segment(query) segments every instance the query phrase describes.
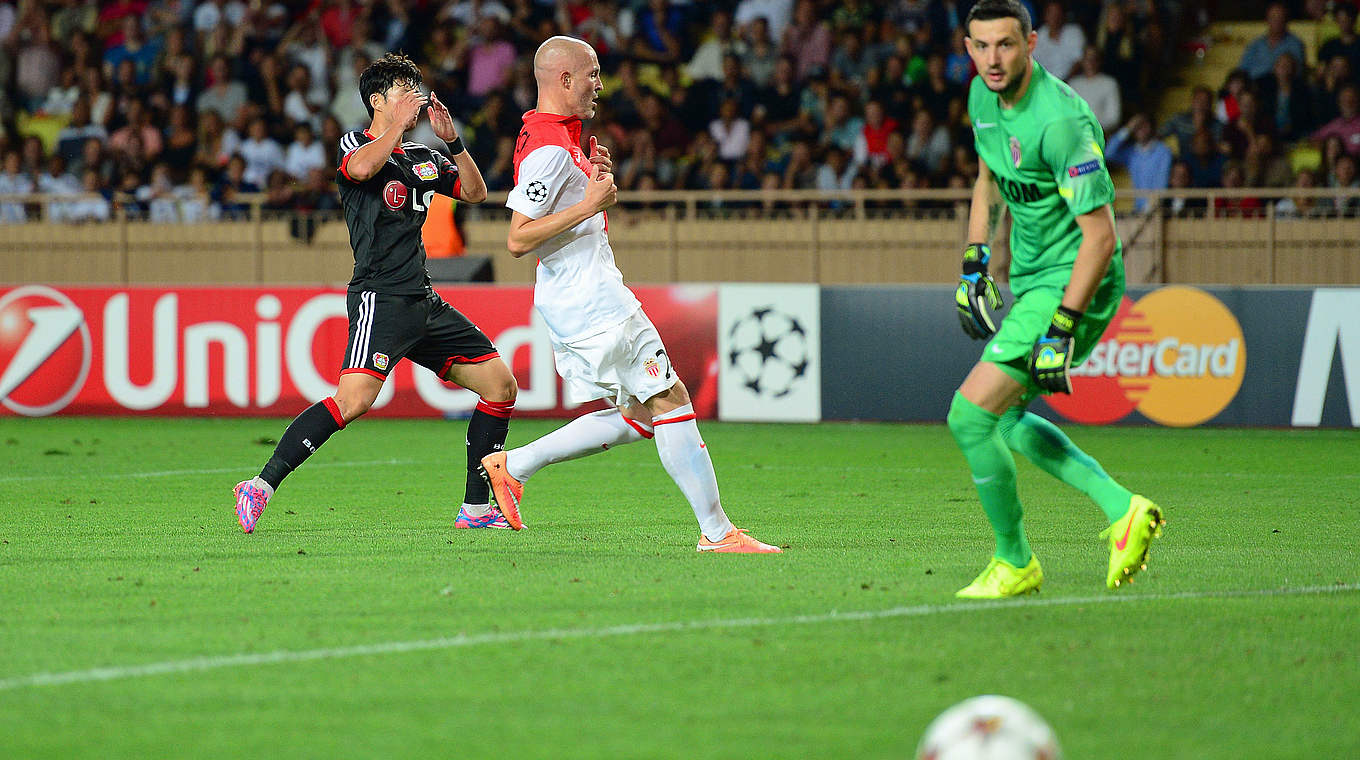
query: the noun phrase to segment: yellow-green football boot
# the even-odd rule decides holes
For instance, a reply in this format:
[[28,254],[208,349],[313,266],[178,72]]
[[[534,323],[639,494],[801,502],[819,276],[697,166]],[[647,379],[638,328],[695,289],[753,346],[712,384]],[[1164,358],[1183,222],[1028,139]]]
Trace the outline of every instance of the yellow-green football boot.
[[1107,575],[1107,588],[1114,589],[1132,582],[1132,576],[1146,568],[1151,540],[1162,535],[1161,527],[1166,524],[1161,508],[1143,496],[1133,495],[1128,512],[1099,535],[1108,540],[1110,554]]
[[998,599],[1038,592],[1043,580],[1043,572],[1036,555],[1032,554],[1029,563],[1023,568],[1017,568],[1007,561],[994,557],[978,577],[969,585],[956,593],[956,597],[970,599]]

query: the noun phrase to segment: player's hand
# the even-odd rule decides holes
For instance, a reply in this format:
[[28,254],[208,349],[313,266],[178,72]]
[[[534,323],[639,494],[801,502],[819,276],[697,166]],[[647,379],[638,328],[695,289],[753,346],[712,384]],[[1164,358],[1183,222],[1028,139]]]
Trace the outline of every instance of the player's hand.
[[1031,352],[1030,363],[1030,375],[1043,392],[1071,394],[1072,390],[1071,380],[1069,375],[1074,347],[1073,332],[1083,313],[1059,305],[1045,336],[1037,341]]
[[420,114],[420,110],[426,103],[426,96],[418,91],[410,91],[398,97],[393,105],[391,114],[393,123],[401,125],[404,132],[415,127]]
[[428,115],[431,127],[437,137],[447,143],[459,138],[450,113],[445,105],[440,101],[435,93],[431,90],[428,100],[429,104]]
[[612,157],[610,152],[606,147],[602,146],[597,143],[596,137],[591,136],[589,140],[590,154],[589,159],[591,164],[601,166],[603,171],[612,172]]
[[585,197],[585,202],[596,212],[602,211],[614,205],[617,201],[617,189],[612,172],[604,171],[599,164],[593,164],[590,179],[587,186]]
[[1003,299],[987,268],[990,257],[990,249],[986,244],[974,243],[967,246],[963,257],[962,273],[955,297],[959,320],[965,333],[975,340],[987,339],[996,333],[996,325],[990,313],[1003,307]]

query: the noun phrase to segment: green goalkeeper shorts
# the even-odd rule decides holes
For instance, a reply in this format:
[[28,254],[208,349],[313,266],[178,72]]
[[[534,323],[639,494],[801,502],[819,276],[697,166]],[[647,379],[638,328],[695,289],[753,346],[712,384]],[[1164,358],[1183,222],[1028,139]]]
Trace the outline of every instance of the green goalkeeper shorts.
[[[986,345],[980,360],[993,363],[1026,388],[1021,403],[1026,403],[1041,393],[1030,376],[1029,361],[1033,346],[1047,331],[1063,296],[1062,288],[1035,287],[1022,295],[1014,304],[1004,319],[997,333]],[[1116,272],[1113,267],[1103,280],[1075,331],[1072,367],[1078,366],[1086,360],[1117,312],[1124,293],[1123,270]]]

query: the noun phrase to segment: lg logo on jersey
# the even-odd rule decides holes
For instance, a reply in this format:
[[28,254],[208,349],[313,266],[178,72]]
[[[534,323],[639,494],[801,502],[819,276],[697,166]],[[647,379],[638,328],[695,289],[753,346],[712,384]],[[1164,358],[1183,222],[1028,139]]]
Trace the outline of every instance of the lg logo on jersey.
[[[410,190],[403,182],[392,180],[384,187],[383,198],[387,206],[394,211],[400,211],[405,205],[407,200],[411,195]],[[412,204],[413,210],[422,212],[426,211],[436,191],[431,190],[426,192],[418,199],[412,198]]]

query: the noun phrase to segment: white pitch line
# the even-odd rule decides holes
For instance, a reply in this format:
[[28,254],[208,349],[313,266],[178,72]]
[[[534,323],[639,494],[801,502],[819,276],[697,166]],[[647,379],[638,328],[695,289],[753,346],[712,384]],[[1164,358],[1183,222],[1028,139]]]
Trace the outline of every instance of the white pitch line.
[[[244,465],[237,467],[171,470],[122,473],[92,473],[87,477],[96,478],[137,478],[211,474],[248,471],[259,465]],[[396,459],[309,463],[307,469],[383,465],[415,464],[422,460]],[[0,477],[0,482],[7,482],[62,479],[71,479],[72,473]]]
[[505,644],[532,641],[590,639],[677,632],[860,621],[931,616],[941,614],[987,612],[996,610],[1130,602],[1311,595],[1360,591],[1360,584],[1347,584],[1262,590],[1208,591],[1133,596],[1109,594],[1085,597],[1017,599],[981,603],[929,604],[880,609],[762,618],[739,618],[628,624],[596,628],[532,630],[526,631],[460,635],[422,640],[390,642],[306,650],[283,650],[252,654],[215,655],[129,666],[115,666],[51,673],[41,673],[0,679],[0,692],[25,688],[108,681],[178,673],[197,672],[236,667],[290,663],[459,648],[484,644]]

